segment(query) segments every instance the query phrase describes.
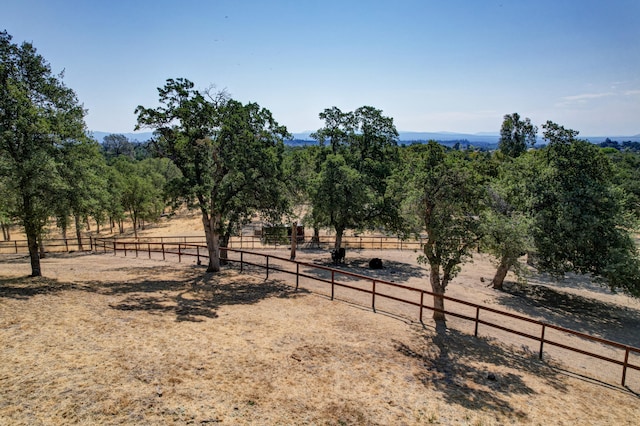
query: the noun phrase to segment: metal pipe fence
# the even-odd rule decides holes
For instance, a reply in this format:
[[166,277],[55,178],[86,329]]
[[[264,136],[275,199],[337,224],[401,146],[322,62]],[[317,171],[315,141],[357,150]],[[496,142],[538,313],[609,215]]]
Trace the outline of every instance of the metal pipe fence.
[[[437,295],[429,291],[321,265],[297,261],[275,255],[224,247],[225,261],[237,263],[241,272],[265,270],[266,280],[276,274],[294,277],[296,290],[304,283],[305,288],[324,293],[333,300],[337,298],[370,307],[375,312],[379,310],[406,317],[407,307],[414,312],[414,318],[423,323],[426,310],[442,312],[446,315],[472,323],[474,336],[478,338],[480,326],[518,336],[536,345],[535,350],[538,358],[542,360],[545,353],[549,353],[549,347],[567,351],[573,355],[577,354],[597,359],[621,368],[621,385],[626,387],[629,371],[640,372],[640,348],[601,338],[520,315],[445,295]],[[202,244],[160,241],[126,241],[110,239],[93,239],[92,244],[95,251],[122,253],[129,255],[161,256],[164,261],[171,256],[181,262],[183,257],[194,258],[199,265],[203,260],[209,261],[207,249]],[[457,308],[441,310],[428,303],[435,297],[440,297]],[[353,297],[354,292],[364,297]]]
[[[45,253],[55,253],[80,251],[80,245],[82,246],[82,251],[91,251],[93,246],[93,236],[82,237],[81,244],[80,244],[76,238],[69,238],[65,239],[61,238],[55,239],[47,239],[43,241],[44,249]],[[0,241],[0,254],[13,254],[28,253],[28,240],[12,240],[10,241]]]

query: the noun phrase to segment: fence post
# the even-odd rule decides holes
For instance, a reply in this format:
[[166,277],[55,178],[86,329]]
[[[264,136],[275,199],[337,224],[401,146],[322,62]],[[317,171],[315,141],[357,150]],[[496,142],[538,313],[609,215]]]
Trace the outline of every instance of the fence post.
[[165,246],[164,242],[161,242],[162,254],[163,260],[166,260],[165,253]]
[[240,253],[240,271],[242,274],[243,270],[243,256],[244,252],[242,250]]
[[373,285],[372,288],[372,309],[375,314],[376,312],[375,304],[376,286],[376,280],[372,280]]
[[543,356],[543,347],[545,339],[544,340],[545,335],[546,325],[544,324],[542,324],[541,340],[540,345],[539,355],[539,359],[542,360]]
[[628,364],[628,360],[630,351],[629,345],[628,347],[627,345],[625,353],[625,357],[623,365],[622,382],[621,380],[622,386],[625,386],[626,380],[626,373]]
[[424,292],[425,291],[421,290],[420,304],[420,308],[419,319],[420,323],[423,323],[423,306],[424,296]]
[[179,263],[181,263],[181,259],[182,255],[181,250],[181,245],[182,244],[178,243],[178,249]]
[[138,256],[139,246],[139,242],[140,241],[136,240],[135,244],[134,248],[135,246],[135,255],[137,259]]
[[474,336],[474,337],[478,337],[478,332],[479,318],[480,308],[479,305],[476,309],[475,327]]
[[127,255],[127,243],[125,242],[123,244],[124,254],[125,258]]
[[90,251],[93,252],[93,239],[91,235],[89,236],[90,240]]
[[148,247],[148,256],[150,260],[151,258],[151,252],[150,243],[147,243]]
[[298,290],[299,284],[299,263],[296,263],[296,290]]
[[18,252],[17,240],[15,240],[14,242],[15,250],[16,255]]
[[197,265],[200,265],[201,264],[200,259],[199,247],[201,246],[197,245],[196,244],[197,254]]
[[113,243],[114,256],[118,255],[117,254],[116,240],[114,240]]
[[269,255],[266,255],[266,278],[264,279],[268,279],[269,277]]
[[335,283],[334,278],[335,272],[333,269],[331,272],[331,300],[334,300],[334,285]]

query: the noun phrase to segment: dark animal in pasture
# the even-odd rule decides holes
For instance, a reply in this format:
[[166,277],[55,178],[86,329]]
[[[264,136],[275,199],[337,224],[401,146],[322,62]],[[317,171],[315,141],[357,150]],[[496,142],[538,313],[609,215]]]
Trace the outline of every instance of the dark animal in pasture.
[[344,263],[346,254],[346,252],[345,248],[339,248],[339,249],[331,251],[331,257],[334,264]]
[[381,259],[379,258],[372,258],[369,262],[369,268],[372,269],[383,269],[383,264]]

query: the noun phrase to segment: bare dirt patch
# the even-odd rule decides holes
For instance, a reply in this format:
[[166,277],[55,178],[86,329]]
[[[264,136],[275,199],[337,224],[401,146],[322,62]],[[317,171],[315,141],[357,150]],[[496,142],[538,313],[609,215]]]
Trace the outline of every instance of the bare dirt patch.
[[[575,376],[552,364],[538,361],[534,355],[484,339],[476,339],[454,329],[444,331],[382,315],[302,290],[297,292],[284,283],[230,270],[213,276],[195,265],[101,255],[59,255],[43,260],[44,278],[28,278],[28,258],[3,255],[0,275],[0,423],[11,424],[467,424],[640,424],[638,398],[628,390]],[[460,280],[450,288],[467,294],[472,287],[480,299],[494,300],[506,296],[482,287],[477,274],[466,285],[464,270]],[[393,274],[392,263],[383,272],[406,282],[420,279],[410,263],[396,259],[398,272]],[[359,269],[361,261],[352,256],[350,268]]]

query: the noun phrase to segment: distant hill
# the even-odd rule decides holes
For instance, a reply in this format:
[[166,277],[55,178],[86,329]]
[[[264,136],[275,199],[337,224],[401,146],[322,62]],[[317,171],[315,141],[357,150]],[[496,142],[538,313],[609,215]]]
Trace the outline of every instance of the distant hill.
[[[414,143],[425,143],[430,140],[434,140],[447,146],[452,146],[459,142],[462,146],[471,145],[487,149],[491,149],[497,146],[499,135],[491,133],[484,133],[470,134],[450,132],[399,132],[399,145],[408,145]],[[295,146],[302,146],[318,143],[310,137],[311,132],[292,133],[293,138],[284,142],[288,145]]]
[[626,142],[624,141],[636,142],[640,142],[640,134],[633,136],[586,136],[582,138],[589,140],[590,142],[598,144],[603,142],[607,139],[610,139],[611,141]]
[[105,136],[112,134],[121,134],[125,136],[129,141],[133,141],[144,142],[152,138],[153,134],[152,132],[128,133],[107,132],[99,131],[90,131],[89,134],[99,142],[102,143]]
[[[399,134],[399,145],[408,145],[412,143],[424,143],[430,140],[434,140],[443,144],[449,146],[459,143],[463,146],[470,145],[487,149],[492,149],[496,148],[500,137],[498,133],[485,132],[470,134],[466,133],[446,132],[401,132]],[[303,146],[316,144],[318,142],[310,137],[312,131],[292,133],[292,139],[285,141],[285,144],[292,146]],[[578,136],[596,144],[604,142],[607,138],[612,141],[625,142],[623,141],[640,142],[640,134],[632,136]],[[121,133],[131,141],[143,142],[152,138],[153,132],[141,132],[139,133]],[[97,131],[93,131],[89,132],[98,142],[102,143],[104,137],[112,133],[111,132]],[[542,140],[539,136],[538,144],[542,145]]]

